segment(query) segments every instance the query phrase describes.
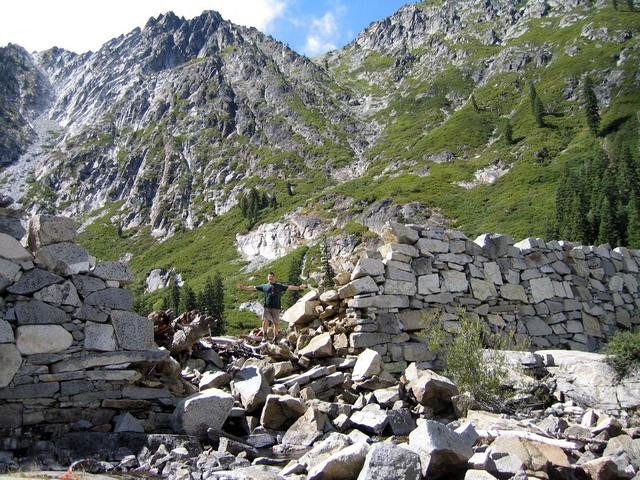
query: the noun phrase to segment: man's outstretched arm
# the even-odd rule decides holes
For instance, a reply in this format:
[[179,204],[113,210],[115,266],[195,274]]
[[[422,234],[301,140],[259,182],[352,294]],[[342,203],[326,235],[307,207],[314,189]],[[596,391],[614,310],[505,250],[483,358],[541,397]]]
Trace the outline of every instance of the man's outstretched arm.
[[250,286],[239,284],[237,284],[237,288],[242,290],[249,291],[255,291],[257,290],[256,286]]
[[288,290],[303,290],[307,288],[307,284],[302,284],[298,286],[294,285],[289,285],[287,289]]

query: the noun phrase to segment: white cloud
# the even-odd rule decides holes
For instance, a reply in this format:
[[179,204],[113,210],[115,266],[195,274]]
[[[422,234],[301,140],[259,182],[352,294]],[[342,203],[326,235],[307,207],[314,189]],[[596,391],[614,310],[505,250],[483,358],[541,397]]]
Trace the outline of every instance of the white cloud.
[[334,12],[329,11],[319,18],[313,18],[310,24],[309,31],[307,35],[304,50],[305,54],[313,56],[336,48],[335,41],[338,31],[338,26]]
[[190,19],[205,10],[217,10],[226,19],[238,24],[255,27],[263,31],[268,31],[273,21],[284,14],[288,0],[190,0],[114,0],[107,2],[80,0],[23,0],[2,2],[0,9],[0,47],[10,42],[19,44],[30,50],[43,50],[54,46],[58,46],[78,52],[97,49],[108,40],[128,32],[138,26],[142,27],[150,17],[170,11]]

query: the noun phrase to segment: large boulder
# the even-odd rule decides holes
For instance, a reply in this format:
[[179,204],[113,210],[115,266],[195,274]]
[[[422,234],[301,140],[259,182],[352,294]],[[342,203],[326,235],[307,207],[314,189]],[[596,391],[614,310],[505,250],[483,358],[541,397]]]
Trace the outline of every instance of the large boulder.
[[172,415],[172,426],[176,432],[185,433],[188,435],[205,436],[209,427],[215,430],[220,430],[226,420],[229,413],[234,403],[233,396],[219,389],[210,389],[203,392],[197,393],[185,398],[178,403]]
[[302,416],[287,430],[282,439],[282,444],[291,447],[307,447],[311,445],[323,434],[325,426],[329,423],[328,417],[323,413],[310,406],[303,416]]
[[352,373],[352,378],[356,380],[365,378],[380,374],[382,370],[382,357],[377,351],[370,349],[366,349],[358,355],[357,360]]
[[249,412],[255,411],[264,404],[271,391],[268,381],[257,366],[253,365],[243,368],[238,372],[232,384],[232,393],[239,398],[245,409]]
[[310,480],[349,480],[355,478],[355,473],[360,471],[364,463],[369,447],[365,441],[355,443],[339,451],[322,462],[309,470],[307,478]]
[[333,345],[330,333],[327,332],[314,336],[306,346],[298,351],[298,355],[310,358],[330,357],[333,353]]
[[73,336],[65,329],[59,325],[25,325],[17,328],[16,335],[16,345],[19,351],[24,355],[29,355],[53,353],[63,352],[71,346],[73,342]]
[[501,435],[491,444],[487,470],[497,476],[511,476],[522,470],[549,473],[550,467],[569,467],[570,463],[568,457],[559,447],[529,440],[513,435]]
[[372,403],[367,405],[361,410],[353,413],[350,418],[351,423],[362,430],[379,435],[383,433],[388,423],[388,416],[386,411],[382,409],[379,404]]
[[74,223],[71,218],[47,215],[35,215],[29,220],[28,227],[28,243],[33,252],[44,246],[57,243],[72,242],[75,240],[77,233]]
[[283,320],[291,325],[303,325],[318,317],[318,314],[315,308],[320,305],[320,302],[315,300],[305,300],[304,297],[299,300],[291,307],[284,312],[283,316]]
[[406,448],[401,447],[390,442],[384,442],[372,446],[367,455],[362,469],[357,480],[420,480],[421,476],[421,471],[420,458],[418,454]]
[[377,293],[379,289],[375,281],[369,276],[365,276],[356,279],[350,282],[346,285],[342,287],[338,290],[340,298],[350,298],[356,295],[364,294],[369,293]]
[[410,381],[409,387],[419,404],[432,408],[435,412],[446,410],[452,406],[451,397],[459,394],[457,386],[449,379],[430,370],[419,370],[418,378]]
[[422,473],[426,477],[435,479],[462,472],[466,469],[467,462],[473,454],[472,445],[462,436],[439,422],[428,420],[417,427],[409,436],[409,447],[420,456]]
[[306,408],[300,399],[287,395],[275,395],[271,394],[267,396],[260,418],[260,424],[267,428],[278,430],[289,423],[296,420],[305,413]]

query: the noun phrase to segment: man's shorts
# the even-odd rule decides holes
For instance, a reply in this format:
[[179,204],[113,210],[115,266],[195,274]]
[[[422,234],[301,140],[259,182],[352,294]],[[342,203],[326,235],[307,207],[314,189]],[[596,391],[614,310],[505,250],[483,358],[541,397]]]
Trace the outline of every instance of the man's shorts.
[[266,308],[265,306],[262,318],[264,320],[266,320],[274,324],[278,324],[280,321],[280,317],[281,309],[271,308]]

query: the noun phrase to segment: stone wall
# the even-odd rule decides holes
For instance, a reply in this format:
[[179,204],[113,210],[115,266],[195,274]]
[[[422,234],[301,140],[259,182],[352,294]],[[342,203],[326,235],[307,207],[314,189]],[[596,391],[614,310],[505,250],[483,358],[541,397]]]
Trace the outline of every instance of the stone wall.
[[372,348],[383,354],[387,371],[402,372],[409,361],[433,361],[433,356],[417,333],[425,327],[424,313],[439,316],[446,330],[455,333],[461,309],[484,320],[494,328],[516,333],[517,338],[528,339],[534,348],[563,348],[587,351],[597,351],[606,339],[620,328],[637,330],[640,326],[640,296],[638,292],[640,251],[617,248],[580,246],[560,241],[545,242],[537,238],[529,238],[516,243],[508,236],[484,234],[472,241],[457,231],[389,223],[383,236],[386,243],[377,251],[367,253],[359,260],[347,284],[338,289],[339,296],[348,306],[347,313],[357,319],[355,329],[349,336],[349,346],[355,351],[364,348]]
[[[166,424],[174,402],[172,394],[160,385],[141,384],[145,370],[168,358],[168,351],[156,348],[152,321],[132,313],[133,294],[122,287],[134,280],[129,268],[118,262],[96,262],[85,249],[74,243],[76,232],[71,219],[38,215],[29,222],[27,249],[11,235],[0,233],[0,319],[0,436],[14,439],[28,432],[54,436],[73,430],[106,431],[156,429]],[[137,420],[127,413],[136,412]]]

